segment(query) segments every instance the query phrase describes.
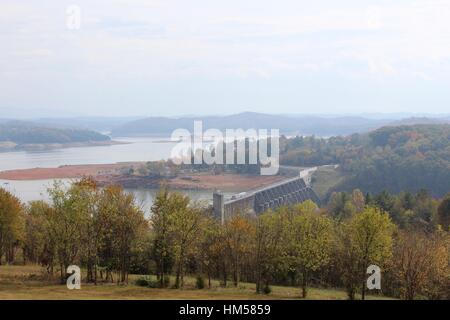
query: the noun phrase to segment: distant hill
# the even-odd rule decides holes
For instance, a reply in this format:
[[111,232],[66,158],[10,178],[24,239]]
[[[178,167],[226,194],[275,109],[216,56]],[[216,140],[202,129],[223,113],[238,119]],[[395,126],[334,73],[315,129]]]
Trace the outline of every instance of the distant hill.
[[409,117],[411,118],[406,118],[399,120],[394,121],[388,125],[392,126],[408,125],[427,124],[446,124],[450,123],[450,118],[437,118],[417,117]]
[[82,129],[93,130],[101,132],[109,132],[115,127],[121,126],[132,121],[139,119],[139,117],[68,117],[66,118],[39,118],[32,121],[37,125],[47,127],[67,129]]
[[299,116],[273,115],[249,112],[226,116],[208,116],[176,118],[158,117],[152,117],[133,121],[117,127],[112,130],[112,135],[117,136],[150,135],[165,134],[169,134],[174,130],[178,128],[185,128],[192,132],[194,120],[203,120],[204,130],[210,128],[216,128],[220,130],[241,128],[246,129],[254,128],[261,129],[280,129],[281,134],[294,135],[316,135],[320,136],[345,135],[357,132],[365,132],[385,125],[393,120],[368,119],[361,117],[354,117],[346,116],[333,118],[316,116]]
[[112,131],[112,136],[168,135],[176,129],[181,128],[187,129],[193,132],[193,124],[194,120],[201,120],[203,123],[203,129],[216,128],[220,130],[241,128],[246,130],[251,128],[262,129],[279,129],[281,134],[290,135],[314,135],[323,137],[334,136],[347,135],[355,133],[363,133],[388,125],[413,124],[426,124],[449,123],[449,119],[439,118],[408,118],[400,120],[388,118],[384,119],[378,118],[367,118],[359,116],[319,116],[297,115],[273,115],[250,112],[226,116],[189,116],[177,118],[161,117],[151,117],[132,121],[115,127]]
[[91,130],[75,129],[63,129],[40,126],[35,124],[35,123],[23,121],[9,121],[7,122],[0,123],[0,142],[4,143],[12,143],[17,145],[34,144],[63,144],[89,142],[100,142],[111,141],[110,137]]

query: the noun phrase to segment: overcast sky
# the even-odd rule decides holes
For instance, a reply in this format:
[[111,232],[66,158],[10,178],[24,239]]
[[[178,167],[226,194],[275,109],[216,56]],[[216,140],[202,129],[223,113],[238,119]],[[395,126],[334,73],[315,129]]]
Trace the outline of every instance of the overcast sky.
[[[350,0],[271,0],[72,0],[0,0],[0,117],[66,115],[143,115],[228,114],[245,111],[276,113],[370,113],[387,112],[450,113],[450,0],[387,1]],[[81,10],[81,26],[77,31],[67,27],[69,16],[66,11],[69,5],[77,5]]]

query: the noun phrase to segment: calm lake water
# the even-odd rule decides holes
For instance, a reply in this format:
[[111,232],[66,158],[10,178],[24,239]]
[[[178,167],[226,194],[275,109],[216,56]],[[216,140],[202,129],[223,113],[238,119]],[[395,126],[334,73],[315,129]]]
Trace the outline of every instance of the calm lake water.
[[[134,161],[154,161],[169,158],[172,149],[176,144],[176,142],[170,142],[168,138],[158,137],[136,137],[126,138],[115,138],[114,140],[128,143],[108,146],[83,147],[69,148],[37,152],[10,152],[0,153],[0,171],[7,170],[43,167],[49,168],[64,165],[95,164],[103,164]],[[14,181],[6,180],[0,180],[0,186],[12,192],[23,201],[26,202],[33,200],[48,200],[47,189],[52,186],[53,180]],[[134,194],[138,204],[148,211],[152,204],[157,191],[156,189],[127,189],[126,191]],[[182,190],[194,200],[199,200],[212,201],[212,191],[198,190]],[[64,182],[71,182],[65,178]]]
[[169,138],[155,137],[148,137],[142,138],[138,137],[128,138],[115,138],[114,141],[127,142],[127,144],[122,144],[106,146],[96,146],[67,148],[35,152],[22,151],[16,152],[8,152],[0,153],[0,171],[7,170],[33,168],[40,167],[49,168],[64,165],[97,164],[104,164],[133,161],[154,161],[169,158],[172,148],[178,143],[169,141]]

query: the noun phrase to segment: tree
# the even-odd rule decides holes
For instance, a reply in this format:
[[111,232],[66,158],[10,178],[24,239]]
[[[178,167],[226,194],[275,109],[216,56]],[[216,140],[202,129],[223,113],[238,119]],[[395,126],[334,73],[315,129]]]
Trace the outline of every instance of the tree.
[[355,214],[357,210],[354,203],[360,205],[359,201],[361,200],[356,198],[360,196],[357,192],[355,195],[355,199],[354,199],[344,192],[338,193],[333,193],[328,204],[328,212],[335,218],[339,220],[343,220],[351,218]]
[[47,272],[52,273],[53,262],[55,255],[54,245],[50,240],[50,238],[46,228],[47,217],[52,209],[48,204],[43,201],[33,201],[28,204],[25,216],[25,237],[23,251],[24,249],[24,257],[31,262],[47,266]]
[[285,236],[286,226],[286,220],[284,215],[277,212],[268,211],[257,218],[256,227],[255,261],[254,261],[256,276],[256,292],[260,294],[263,290],[263,284],[267,293],[270,281],[272,280],[275,273],[282,268],[282,253],[284,248],[283,237]]
[[[307,138],[281,139],[280,143],[281,147],[280,163],[284,165],[315,166],[332,163],[340,164],[338,172],[342,178],[338,185],[332,189],[349,190],[360,188],[365,191],[375,193],[385,190],[394,193],[399,193],[403,191],[416,192],[423,188],[428,189],[433,196],[441,197],[450,190],[450,138],[450,124],[442,125],[407,125],[394,127],[392,126],[381,128],[369,133],[357,134],[345,137],[332,137],[327,139],[311,137]],[[386,201],[382,207],[384,211],[391,212],[389,205]],[[372,204],[369,200],[366,204]]]
[[240,279],[241,268],[244,258],[250,254],[254,244],[253,242],[255,238],[255,226],[250,217],[238,213],[232,216],[230,219],[225,222],[224,229],[224,239],[227,251],[227,256],[229,259],[233,274],[233,282],[236,287],[238,286]]
[[355,215],[350,221],[341,223],[338,235],[339,242],[337,250],[339,257],[341,270],[343,275],[343,279],[350,299],[354,299],[357,286],[361,286],[362,299],[365,299],[366,283],[366,270],[369,265],[374,264],[382,267],[388,262],[392,255],[392,236],[395,226],[392,222],[388,214],[375,207],[367,207],[363,212]]
[[162,187],[159,191],[152,206],[151,211],[152,211],[151,224],[154,239],[153,250],[153,256],[155,260],[157,269],[157,275],[162,288],[165,284],[165,278],[172,268],[173,262],[173,253],[172,249],[173,243],[173,237],[171,233],[172,215],[175,207],[187,207],[187,202],[185,198],[180,198],[178,195],[174,196],[170,194],[166,187]]
[[133,195],[125,193],[121,187],[115,186],[107,187],[103,192],[103,196],[106,197],[110,204],[110,214],[112,214],[112,218],[113,250],[113,255],[115,258],[115,266],[119,274],[117,282],[128,282],[128,274],[130,269],[133,252],[140,243],[141,239],[145,236],[148,231],[148,224],[143,213],[135,204],[135,200]]
[[449,226],[450,228],[450,194],[449,194],[442,200],[438,208],[438,222],[442,227],[445,230],[450,231]]
[[445,293],[448,289],[449,259],[449,239],[447,234],[440,232],[436,232],[430,235],[418,230],[407,230],[405,231],[400,231],[396,240],[394,255],[394,274],[400,285],[400,293],[401,297],[408,300],[412,300],[420,293],[428,295],[433,299],[445,297]]
[[308,201],[295,207],[294,206],[295,216],[289,231],[291,250],[294,254],[292,258],[295,267],[298,271],[301,278],[302,296],[305,299],[307,295],[307,290],[312,273],[318,270],[328,264],[330,260],[332,237],[332,223],[329,218],[319,213],[317,206],[312,206]]
[[352,203],[354,207],[356,212],[362,212],[364,209],[366,200],[364,195],[359,189],[355,189],[352,193]]
[[375,200],[376,206],[380,208],[384,211],[387,212],[391,212],[392,209],[394,205],[394,199],[393,197],[388,191],[384,190],[376,196]]
[[73,264],[81,251],[82,245],[82,239],[84,227],[86,211],[88,207],[88,201],[85,197],[81,187],[74,184],[67,189],[61,182],[55,182],[53,187],[48,190],[50,196],[52,201],[52,210],[47,211],[46,222],[46,231],[47,231],[56,254],[57,261],[60,267],[60,279],[62,283],[65,278],[67,267]]
[[208,287],[211,288],[211,279],[215,270],[219,270],[223,261],[224,252],[223,239],[223,234],[220,222],[213,218],[206,216],[204,223],[204,227],[200,235],[200,240],[196,252],[197,260],[200,265],[200,272],[202,273],[206,272],[208,279]]
[[99,261],[98,255],[102,225],[99,216],[99,203],[100,195],[95,180],[90,177],[85,177],[73,183],[72,182],[71,190],[74,200],[73,204],[78,212],[81,225],[80,256],[81,263],[87,267],[87,281],[97,283],[97,269]]
[[124,192],[121,187],[111,186],[98,190],[93,179],[85,178],[68,186],[56,182],[49,192],[52,201],[51,209],[38,210],[38,206],[34,205],[34,211],[43,213],[44,229],[47,234],[48,249],[55,253],[48,252],[47,263],[52,265],[48,267],[52,271],[54,262],[60,265],[60,281],[64,281],[67,267],[71,264],[78,263],[87,267],[87,280],[97,282],[97,268],[102,265],[107,271],[106,278],[112,280],[112,271],[116,270],[118,274],[117,282],[127,282],[132,257],[140,238],[145,236],[148,226],[143,213],[135,204],[134,196]]
[[170,229],[173,237],[173,248],[176,267],[176,280],[175,287],[184,288],[184,279],[185,267],[188,256],[194,254],[198,247],[200,240],[200,234],[205,223],[205,218],[204,213],[199,204],[188,206],[190,201],[187,197],[181,194],[175,193],[172,196],[179,199],[180,206],[174,206],[174,210],[171,215],[172,221]]
[[2,188],[0,188],[0,265],[1,265],[3,256],[5,255],[7,263],[14,263],[15,251],[19,244],[24,238],[24,224],[23,209],[20,200],[9,192]]

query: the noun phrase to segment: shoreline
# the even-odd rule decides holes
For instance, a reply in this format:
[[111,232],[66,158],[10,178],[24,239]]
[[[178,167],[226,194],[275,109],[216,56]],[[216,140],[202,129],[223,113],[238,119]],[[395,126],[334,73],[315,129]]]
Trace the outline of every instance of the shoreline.
[[259,188],[285,179],[281,176],[244,175],[229,173],[216,174],[206,173],[192,173],[182,174],[172,177],[146,176],[127,175],[122,172],[127,168],[142,165],[142,162],[123,162],[125,163],[105,164],[66,165],[55,168],[37,168],[23,169],[0,171],[0,180],[19,181],[24,181],[62,179],[74,179],[91,176],[96,180],[99,186],[116,185],[120,185],[125,188],[158,188],[164,184],[173,189],[188,190],[210,190],[219,189],[223,191],[233,191],[237,189],[249,190]]
[[82,142],[60,143],[54,143],[32,144],[16,144],[12,142],[4,141],[0,142],[0,153],[12,152],[41,151],[45,151],[58,149],[73,148],[84,147],[107,146],[126,144],[128,144],[131,142],[127,142],[112,140],[108,140],[106,141],[90,141]]
[[91,176],[95,177],[104,174],[112,174],[117,173],[117,171],[124,167],[136,164],[135,162],[124,162],[126,163],[104,164],[71,165],[66,165],[50,168],[38,168],[20,169],[0,171],[0,179],[17,181],[34,180],[64,179],[79,178],[86,176]]

